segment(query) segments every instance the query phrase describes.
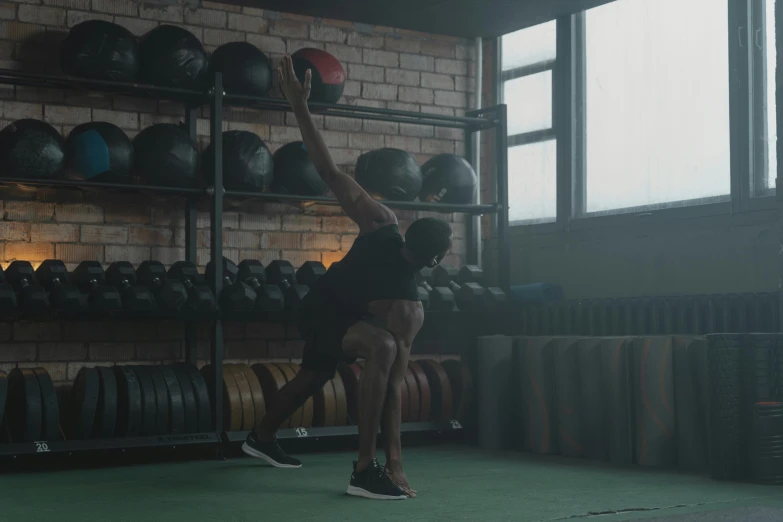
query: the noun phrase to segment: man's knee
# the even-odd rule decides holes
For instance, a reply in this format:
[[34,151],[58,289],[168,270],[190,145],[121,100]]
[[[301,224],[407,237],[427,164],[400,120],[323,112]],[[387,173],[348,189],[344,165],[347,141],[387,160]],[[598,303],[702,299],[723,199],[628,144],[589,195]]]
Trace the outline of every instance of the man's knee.
[[366,340],[366,351],[368,354],[368,358],[383,369],[387,371],[391,369],[396,358],[397,354],[397,345],[392,336],[387,332],[383,331],[377,335],[368,336]]

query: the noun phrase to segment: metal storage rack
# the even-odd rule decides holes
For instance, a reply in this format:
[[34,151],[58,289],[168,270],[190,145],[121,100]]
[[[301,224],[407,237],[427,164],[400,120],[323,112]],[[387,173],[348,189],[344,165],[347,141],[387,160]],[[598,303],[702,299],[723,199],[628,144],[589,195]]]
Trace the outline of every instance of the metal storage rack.
[[[0,84],[101,93],[179,102],[185,106],[185,125],[192,139],[196,140],[196,124],[200,108],[210,105],[210,138],[214,146],[214,182],[212,186],[200,188],[178,188],[143,185],[0,178],[0,186],[19,185],[58,188],[101,190],[108,192],[146,193],[183,198],[185,207],[185,260],[196,263],[197,203],[209,200],[211,233],[210,260],[221,260],[224,199],[248,199],[272,202],[314,202],[321,205],[339,205],[333,198],[232,191],[222,190],[222,141],[223,107],[230,106],[272,111],[290,111],[287,101],[281,99],[232,95],[224,93],[221,73],[215,74],[213,86],[206,92],[167,88],[141,84],[104,81],[0,69]],[[385,202],[390,208],[448,213],[463,213],[473,216],[493,214],[498,235],[497,278],[499,286],[508,289],[510,263],[508,212],[507,153],[507,122],[505,105],[468,112],[464,117],[450,116],[347,105],[312,103],[311,111],[321,115],[462,129],[465,133],[466,157],[473,164],[476,156],[473,134],[485,130],[496,130],[493,153],[495,165],[495,203],[454,205],[422,202]],[[198,445],[220,445],[244,439],[244,432],[229,433],[224,431],[222,374],[224,354],[222,321],[217,319],[211,329],[211,360],[215,390],[212,400],[213,431],[209,433],[72,441],[0,444],[0,459],[35,454],[73,454],[81,452]],[[280,430],[280,439],[356,436],[357,426]],[[462,429],[458,422],[405,423],[401,431],[440,434]],[[186,328],[187,360],[195,364],[197,356],[195,324],[188,324]],[[217,262],[211,284],[218,294],[222,288],[222,264]],[[470,237],[476,231],[468,219],[469,245],[480,245],[480,238]],[[471,259],[478,259],[479,249],[474,246]]]

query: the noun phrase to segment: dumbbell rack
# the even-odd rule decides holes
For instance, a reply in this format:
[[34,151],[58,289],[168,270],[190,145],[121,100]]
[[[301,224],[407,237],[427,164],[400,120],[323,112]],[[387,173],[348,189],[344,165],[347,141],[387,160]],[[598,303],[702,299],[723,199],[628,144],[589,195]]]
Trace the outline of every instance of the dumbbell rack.
[[[75,91],[83,91],[178,102],[185,106],[185,125],[192,139],[197,140],[196,125],[200,107],[210,105],[210,138],[214,148],[214,184],[204,188],[101,183],[63,180],[41,180],[0,178],[0,186],[19,185],[38,187],[101,190],[108,192],[144,193],[185,198],[185,260],[196,263],[197,225],[197,203],[208,199],[210,206],[210,260],[221,260],[223,256],[222,238],[224,202],[225,198],[284,203],[307,202],[334,206],[339,204],[334,198],[234,191],[222,189],[223,169],[222,155],[223,107],[229,106],[281,112],[291,110],[284,99],[233,95],[224,93],[221,73],[215,74],[213,86],[206,92],[160,87],[140,84],[104,81],[0,69],[0,84]],[[507,117],[505,104],[469,112],[463,117],[347,105],[311,103],[310,108],[313,114],[360,119],[462,129],[465,133],[466,159],[475,164],[476,150],[473,137],[476,132],[494,130],[495,187],[489,192],[497,198],[493,204],[447,204],[420,202],[384,202],[392,209],[467,214],[474,217],[467,222],[469,252],[468,262],[480,264],[481,240],[477,232],[479,215],[493,214],[498,245],[497,285],[508,290],[510,266],[507,160]],[[213,432],[207,433],[163,436],[0,445],[0,458],[13,458],[28,454],[68,454],[85,451],[120,450],[149,447],[199,445],[216,445],[243,440],[245,434],[224,432],[223,423],[223,377],[224,341],[222,321],[217,319],[211,329],[211,367],[214,372],[215,394],[212,401]],[[280,430],[279,439],[304,438],[314,440],[324,437],[354,436],[359,432],[356,426]],[[462,429],[458,422],[405,423],[401,431],[440,434]],[[195,365],[197,358],[196,324],[187,324],[186,329],[187,360]],[[487,328],[481,321],[469,321],[466,313],[454,312],[454,323],[464,328],[469,324],[478,328]],[[211,285],[219,295],[223,285],[222,263],[216,262]]]

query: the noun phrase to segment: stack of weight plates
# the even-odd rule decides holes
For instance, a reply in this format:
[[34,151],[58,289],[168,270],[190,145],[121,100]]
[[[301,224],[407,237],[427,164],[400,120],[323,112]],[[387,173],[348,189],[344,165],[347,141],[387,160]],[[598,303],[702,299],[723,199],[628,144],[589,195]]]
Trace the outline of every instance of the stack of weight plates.
[[0,420],[5,409],[5,424],[9,435],[8,440],[13,443],[40,441],[57,441],[62,439],[60,428],[60,414],[56,392],[51,379],[44,368],[21,369],[16,367],[7,374],[0,374]]
[[763,484],[783,484],[783,403],[777,402],[775,403],[758,403],[754,405],[751,431],[748,447],[750,451],[750,480]]
[[742,447],[742,409],[741,376],[742,334],[715,334],[707,336],[710,386],[710,465],[712,477],[719,480],[735,480],[743,478],[745,457]]

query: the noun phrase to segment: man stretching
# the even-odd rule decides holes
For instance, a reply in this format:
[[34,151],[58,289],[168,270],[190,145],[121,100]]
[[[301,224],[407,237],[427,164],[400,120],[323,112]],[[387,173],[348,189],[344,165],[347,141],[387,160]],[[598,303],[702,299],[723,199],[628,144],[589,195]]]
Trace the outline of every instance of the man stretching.
[[[365,362],[360,381],[358,403],[359,453],[347,492],[352,495],[375,499],[403,499],[416,496],[402,469],[400,433],[401,411],[401,386],[406,372],[412,342],[423,324],[424,315],[414,276],[424,266],[435,267],[451,247],[451,228],[446,222],[431,218],[418,219],[409,227],[403,241],[396,217],[390,209],[370,197],[352,177],[338,170],[309,113],[306,101],[310,93],[311,71],[307,71],[304,85],[297,80],[290,57],[284,56],[278,67],[279,84],[297,119],[310,158],[348,216],[359,225],[360,234],[343,260],[332,265],[306,295],[297,320],[305,344],[301,369],[295,379],[282,388],[268,408],[267,414],[242,446],[244,452],[278,467],[299,468],[299,461],[285,454],[276,442],[275,433],[287,418],[334,377],[338,364],[363,358]],[[386,446],[386,466],[382,469],[376,459],[376,440],[380,424]]]

